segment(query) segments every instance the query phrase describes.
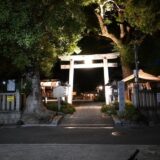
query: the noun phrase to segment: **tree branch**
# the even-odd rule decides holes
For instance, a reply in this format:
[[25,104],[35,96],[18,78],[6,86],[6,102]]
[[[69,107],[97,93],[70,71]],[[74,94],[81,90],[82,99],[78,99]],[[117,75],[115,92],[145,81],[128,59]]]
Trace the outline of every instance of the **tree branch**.
[[110,33],[109,32],[107,27],[104,23],[102,17],[97,13],[95,13],[97,17],[100,27],[102,35],[103,36],[104,36],[111,39],[117,46],[117,47],[121,49],[122,48],[122,44],[121,40],[120,40],[114,35]]
[[123,23],[120,23],[120,38],[123,39],[124,38],[126,34],[125,29],[125,27]]

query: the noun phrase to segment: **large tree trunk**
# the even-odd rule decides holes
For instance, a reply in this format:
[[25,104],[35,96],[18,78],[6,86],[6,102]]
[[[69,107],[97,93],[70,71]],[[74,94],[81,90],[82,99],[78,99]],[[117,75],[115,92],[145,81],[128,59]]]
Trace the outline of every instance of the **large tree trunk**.
[[123,52],[125,52],[125,46],[122,41],[122,39],[123,39],[125,35],[124,27],[121,23],[120,28],[120,35],[118,39],[114,34],[113,34],[109,32],[107,27],[105,23],[104,25],[103,19],[101,15],[97,13],[95,13],[97,17],[100,27],[102,35],[103,36],[111,39],[116,45],[119,50],[120,54],[120,57],[122,69],[122,74],[123,78],[124,78],[132,74],[132,71],[129,65],[129,64],[126,63],[124,59],[124,55],[127,54]]
[[41,121],[45,121],[49,120],[51,116],[53,116],[54,113],[52,111],[48,111],[44,106],[42,102],[42,100],[40,88],[40,79],[39,72],[37,71],[33,73],[35,74],[30,74],[27,78],[31,83],[31,93],[27,96],[26,103],[26,107],[22,115],[22,121],[24,121],[24,123],[34,124],[41,123]]
[[126,52],[127,54],[126,46],[123,44],[122,43],[120,50],[119,48],[120,52],[120,58],[121,64],[122,74],[123,78],[127,78],[126,77],[131,75],[133,72],[131,69],[131,68],[128,61],[126,59]]
[[121,61],[122,67],[121,66],[122,70],[122,74],[123,78],[125,78],[133,73],[132,72],[132,71],[129,65],[125,64]]

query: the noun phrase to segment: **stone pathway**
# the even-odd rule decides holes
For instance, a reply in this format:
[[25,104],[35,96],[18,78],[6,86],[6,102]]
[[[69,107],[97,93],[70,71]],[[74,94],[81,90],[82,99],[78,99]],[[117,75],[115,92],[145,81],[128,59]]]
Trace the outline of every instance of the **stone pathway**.
[[101,106],[103,104],[99,103],[82,103],[84,104],[80,104],[76,105],[76,112],[72,115],[66,115],[61,122],[60,125],[61,126],[66,127],[64,126],[77,127],[111,127],[113,126],[113,122],[112,118],[100,112]]

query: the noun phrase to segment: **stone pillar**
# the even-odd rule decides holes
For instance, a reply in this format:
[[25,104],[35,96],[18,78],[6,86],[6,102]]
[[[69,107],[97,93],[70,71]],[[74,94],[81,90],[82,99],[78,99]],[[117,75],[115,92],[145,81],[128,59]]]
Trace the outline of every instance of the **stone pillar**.
[[16,109],[14,110],[19,111],[20,111],[20,94],[18,90],[16,90]]
[[72,59],[70,60],[70,64],[69,77],[69,83],[68,94],[68,98],[67,102],[71,104],[72,104],[72,99],[73,87],[74,73],[74,60]]
[[110,95],[106,94],[108,93],[108,89],[106,85],[106,83],[107,85],[109,81],[109,77],[108,66],[108,61],[106,57],[103,59],[103,63],[104,67],[103,66],[104,70],[104,77],[105,91],[105,103],[108,104],[110,103]]
[[5,109],[6,101],[6,94],[2,94],[2,111],[6,110]]
[[125,85],[123,81],[119,81],[118,84],[118,92],[119,106],[119,111],[122,112],[125,110]]

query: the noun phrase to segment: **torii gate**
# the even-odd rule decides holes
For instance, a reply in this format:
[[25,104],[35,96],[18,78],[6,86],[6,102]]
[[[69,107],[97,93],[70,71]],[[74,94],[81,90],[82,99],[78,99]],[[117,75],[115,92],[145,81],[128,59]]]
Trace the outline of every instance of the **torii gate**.
[[72,100],[73,86],[74,73],[74,69],[93,68],[98,68],[103,67],[104,71],[104,77],[105,95],[105,100],[106,104],[109,104],[110,102],[110,96],[108,93],[108,89],[106,85],[109,81],[109,73],[108,68],[111,67],[117,67],[117,63],[114,63],[108,62],[108,59],[116,59],[119,55],[119,53],[108,53],[106,54],[102,54],[84,55],[79,55],[63,56],[59,56],[60,60],[63,61],[68,61],[71,63],[68,65],[61,65],[61,69],[69,69],[69,80],[68,97],[67,102],[71,104],[72,104]]

